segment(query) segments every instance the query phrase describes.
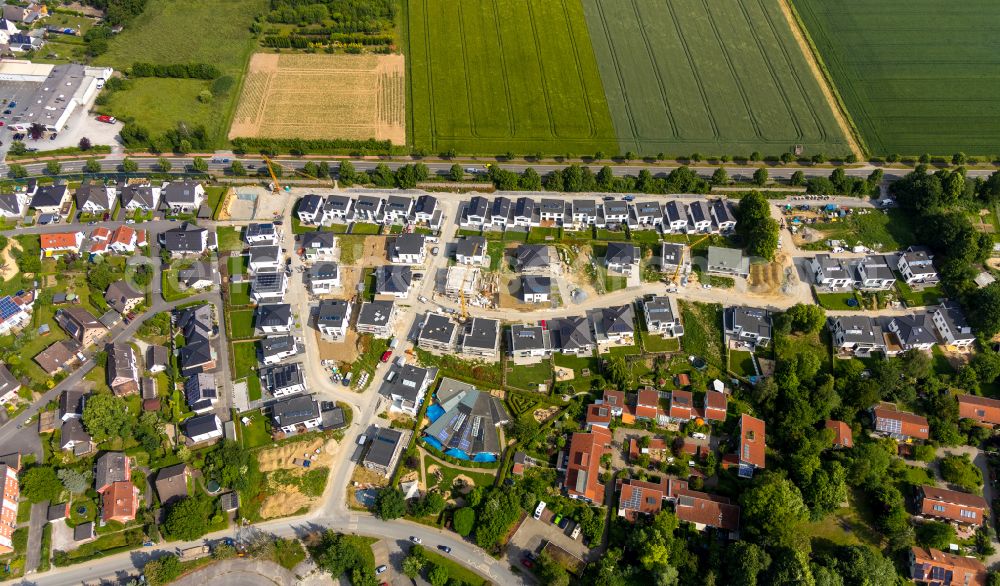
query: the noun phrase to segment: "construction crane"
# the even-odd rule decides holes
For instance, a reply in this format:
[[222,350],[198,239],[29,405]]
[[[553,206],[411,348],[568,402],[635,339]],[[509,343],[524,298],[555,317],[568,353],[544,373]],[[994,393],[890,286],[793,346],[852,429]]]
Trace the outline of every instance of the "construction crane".
[[466,285],[468,274],[463,274],[463,279],[459,289],[460,308],[461,312],[460,314],[462,323],[468,318],[468,312],[467,308],[466,297],[464,289]]
[[[323,180],[300,169],[298,169],[290,165],[286,165],[265,155],[261,156],[266,163],[273,182],[272,192],[277,193],[283,189],[278,182],[276,174],[274,172],[274,165],[288,171],[292,174],[302,176],[320,182]],[[290,191],[290,186],[284,186],[284,191]],[[332,178],[328,179],[332,182]]]
[[[682,248],[681,254],[681,258],[678,260],[677,267],[673,276],[671,280],[674,284],[677,284],[681,269],[683,265],[683,258],[684,252]],[[693,248],[703,241],[712,235],[706,235],[689,245],[689,249]]]
[[273,193],[279,193],[281,190],[281,186],[277,176],[274,171],[271,159],[267,155],[262,155],[267,167],[269,173],[272,179],[272,183],[271,185]]

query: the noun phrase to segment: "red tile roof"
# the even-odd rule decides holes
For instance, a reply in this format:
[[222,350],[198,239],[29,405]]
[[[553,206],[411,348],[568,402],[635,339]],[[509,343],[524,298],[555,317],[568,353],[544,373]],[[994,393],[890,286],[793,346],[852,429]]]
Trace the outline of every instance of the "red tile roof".
[[688,420],[693,418],[693,396],[691,392],[687,391],[676,390],[671,393],[670,409],[669,416],[674,419],[681,419]]
[[138,490],[131,481],[116,481],[102,494],[102,518],[106,521],[114,521],[125,522],[134,520],[138,506]]
[[921,515],[945,519],[968,525],[981,525],[989,513],[989,505],[985,499],[976,495],[930,486],[920,486],[918,490],[918,500]]
[[95,240],[108,240],[111,236],[111,232],[108,228],[104,227],[99,227],[94,229],[90,237]]
[[677,519],[700,525],[732,531],[739,529],[740,507],[732,504],[725,497],[689,490],[680,490],[675,505],[675,512]]
[[962,418],[969,418],[984,424],[995,425],[1000,424],[1000,400],[993,399],[967,394],[958,395],[959,415]]
[[612,438],[611,434],[603,428],[596,427],[589,433],[573,433],[568,454],[567,468],[564,485],[570,495],[586,498],[595,503],[604,503],[604,487],[599,480],[600,462],[601,456],[608,451]]
[[609,406],[601,404],[591,404],[587,410],[586,424],[589,426],[595,425],[605,427],[609,425],[612,418],[611,409]]
[[668,483],[666,477],[658,483],[647,482],[634,479],[626,479],[620,482],[619,515],[633,522],[640,514],[655,515],[661,511],[663,502],[667,495]]
[[926,418],[909,412],[899,410],[895,404],[883,402],[872,409],[875,417],[875,426],[877,431],[885,433],[893,434],[920,439],[929,439],[929,426]]
[[624,408],[625,404],[625,393],[620,391],[605,390],[603,396],[603,402],[610,406],[620,408]]
[[[985,566],[977,559],[954,555],[931,548],[912,547],[910,554],[910,564],[911,578],[921,584],[967,586],[985,586],[987,578],[987,571]],[[946,583],[933,576],[951,573],[951,582]]]
[[40,244],[42,250],[63,249],[77,248],[76,234],[72,233],[53,233],[49,234],[40,234]]
[[704,415],[706,420],[713,421],[725,421],[728,404],[728,397],[723,393],[712,391],[706,393]]
[[827,420],[825,423],[825,428],[834,430],[834,446],[849,448],[853,447],[853,434],[852,430],[848,424],[842,421],[832,420]]
[[738,457],[741,463],[748,463],[758,468],[765,468],[765,443],[766,439],[765,422],[761,420],[746,414],[742,414],[740,425],[740,444]]
[[[629,439],[629,460],[633,461],[642,454],[642,449],[639,444],[637,438]],[[650,441],[649,447],[647,448],[650,452],[666,450],[668,447],[664,439],[653,437]]]
[[651,390],[643,390],[638,392],[635,412],[635,416],[639,418],[656,419],[659,413],[659,396],[658,392]]

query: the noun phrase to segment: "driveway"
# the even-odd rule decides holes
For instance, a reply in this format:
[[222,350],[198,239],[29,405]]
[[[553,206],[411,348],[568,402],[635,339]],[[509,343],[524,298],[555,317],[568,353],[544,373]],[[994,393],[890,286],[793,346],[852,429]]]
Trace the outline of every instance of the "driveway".
[[48,501],[33,504],[31,508],[31,514],[29,526],[29,531],[26,555],[25,574],[33,573],[37,568],[40,562],[41,554],[41,542],[44,525],[46,524],[47,518]]

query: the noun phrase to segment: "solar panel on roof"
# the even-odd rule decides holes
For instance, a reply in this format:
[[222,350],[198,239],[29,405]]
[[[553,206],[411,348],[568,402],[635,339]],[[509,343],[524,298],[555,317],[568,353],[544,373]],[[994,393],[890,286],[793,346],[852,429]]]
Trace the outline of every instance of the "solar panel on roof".
[[7,319],[15,315],[20,312],[20,307],[8,296],[6,297],[0,298],[0,318]]

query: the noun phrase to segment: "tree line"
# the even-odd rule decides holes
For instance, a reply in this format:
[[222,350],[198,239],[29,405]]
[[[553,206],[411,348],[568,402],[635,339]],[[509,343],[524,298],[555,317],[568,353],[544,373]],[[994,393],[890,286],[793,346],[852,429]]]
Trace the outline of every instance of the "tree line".
[[128,71],[130,77],[186,78],[210,80],[220,77],[222,73],[218,67],[205,63],[171,64],[164,65],[141,62],[135,62]]

